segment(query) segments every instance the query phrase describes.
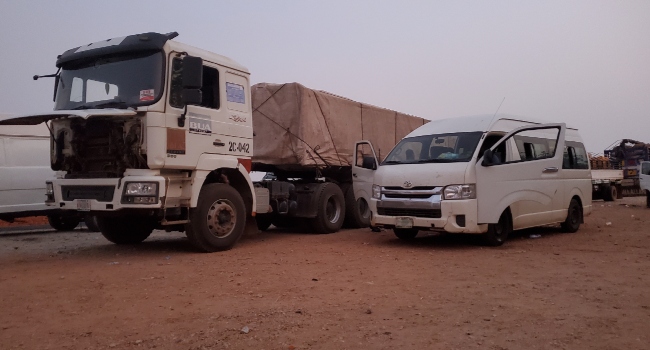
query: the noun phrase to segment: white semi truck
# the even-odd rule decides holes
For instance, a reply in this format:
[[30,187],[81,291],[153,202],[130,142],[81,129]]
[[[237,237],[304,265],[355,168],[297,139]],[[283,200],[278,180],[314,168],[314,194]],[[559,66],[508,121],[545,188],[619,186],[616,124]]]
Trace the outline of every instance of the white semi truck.
[[[2,121],[0,125],[47,124],[51,135],[51,166],[59,176],[46,184],[47,204],[60,210],[81,211],[94,216],[103,235],[116,244],[140,243],[156,228],[183,231],[197,249],[208,252],[231,248],[243,234],[245,221],[257,216],[259,228],[266,229],[271,223],[281,227],[291,217],[307,223],[318,233],[330,233],[340,230],[347,212],[357,226],[369,225],[368,195],[353,191],[351,161],[355,140],[374,137],[388,151],[399,139],[425,122],[421,119],[366,105],[333,95],[304,88],[300,84],[265,85],[258,87],[258,102],[251,92],[248,70],[229,58],[173,41],[178,34],[145,33],[106,40],[68,50],[57,58],[55,80],[55,111],[18,117]],[[255,167],[260,171],[275,171],[278,180],[253,183],[248,173]],[[390,127],[373,124],[370,118],[374,112],[381,119]],[[255,146],[260,161],[253,159],[254,139],[259,140]]]

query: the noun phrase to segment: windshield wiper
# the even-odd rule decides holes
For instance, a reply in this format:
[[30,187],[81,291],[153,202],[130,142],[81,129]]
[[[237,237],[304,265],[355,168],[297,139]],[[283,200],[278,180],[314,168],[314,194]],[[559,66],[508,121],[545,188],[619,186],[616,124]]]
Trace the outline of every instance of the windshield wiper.
[[115,101],[111,101],[103,103],[98,104],[91,107],[92,108],[111,108],[126,109],[129,107],[126,102],[119,100]]
[[458,159],[422,159],[424,160],[420,160],[416,163],[446,163],[458,161]]
[[403,163],[397,160],[391,160],[389,161],[385,161],[381,164],[400,164]]

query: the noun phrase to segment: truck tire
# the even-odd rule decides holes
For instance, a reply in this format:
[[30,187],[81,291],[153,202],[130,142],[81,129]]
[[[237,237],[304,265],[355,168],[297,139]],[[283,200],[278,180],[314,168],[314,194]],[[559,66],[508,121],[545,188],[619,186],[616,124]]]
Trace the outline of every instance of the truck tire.
[[415,229],[394,228],[393,230],[396,237],[397,237],[401,240],[409,241],[414,239],[417,235],[419,230]]
[[341,227],[345,218],[345,202],[344,195],[339,186],[333,183],[328,182],[320,185],[313,195],[317,196],[317,216],[310,220],[311,228],[318,233],[326,234],[329,233],[337,232]]
[[101,234],[109,241],[118,245],[127,244],[136,244],[140,243],[150,236],[156,223],[151,218],[138,216],[127,216],[125,217],[97,217],[97,221]]
[[617,198],[618,194],[618,192],[616,186],[606,185],[602,187],[602,196],[605,202],[606,201],[613,201]]
[[345,222],[346,227],[355,228],[362,228],[369,227],[370,223],[370,209],[367,201],[363,198],[355,199],[353,184],[345,183],[340,185],[345,197],[345,205],[346,209]]
[[272,214],[257,214],[255,217],[256,222],[257,226],[260,231],[265,231],[269,228],[272,223]]
[[572,199],[569,206],[566,220],[561,224],[561,228],[563,232],[572,233],[577,232],[583,219],[582,212],[582,208],[579,203],[576,199]]
[[492,246],[501,246],[506,240],[508,236],[512,231],[512,224],[509,212],[506,209],[501,215],[498,222],[495,224],[489,224],[487,233],[483,234],[483,241],[485,245]]
[[204,185],[200,192],[197,207],[190,210],[190,221],[186,228],[186,234],[191,244],[197,249],[203,252],[211,252],[227,250],[232,248],[243,234],[246,220],[245,204],[240,194],[232,187],[226,184],[218,183]]
[[55,214],[50,214],[47,216],[50,226],[59,231],[67,231],[72,230],[77,227],[80,222],[79,216],[74,215],[59,213]]

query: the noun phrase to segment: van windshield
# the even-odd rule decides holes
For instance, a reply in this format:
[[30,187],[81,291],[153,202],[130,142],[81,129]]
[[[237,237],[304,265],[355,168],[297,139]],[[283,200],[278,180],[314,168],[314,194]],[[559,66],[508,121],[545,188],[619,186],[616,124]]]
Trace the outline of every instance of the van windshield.
[[55,102],[55,110],[74,109],[107,108],[125,108],[151,104],[156,102],[162,94],[164,67],[164,55],[160,52],[145,52],[143,53],[130,53],[118,56],[102,57],[92,57],[79,62],[70,63],[62,67]]
[[462,162],[467,162],[471,159],[483,133],[481,132],[466,132],[464,133],[455,133],[417,136],[404,139],[397,144],[382,163],[381,165],[427,163]]

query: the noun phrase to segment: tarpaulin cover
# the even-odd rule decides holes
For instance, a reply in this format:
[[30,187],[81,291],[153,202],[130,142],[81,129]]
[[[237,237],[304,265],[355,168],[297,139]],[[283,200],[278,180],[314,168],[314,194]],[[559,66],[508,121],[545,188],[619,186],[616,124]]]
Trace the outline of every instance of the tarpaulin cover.
[[277,84],[262,83],[252,86],[253,126],[255,132],[253,162],[272,165],[299,166],[350,166],[353,161],[353,150],[356,141],[365,140],[371,141],[380,160],[384,159],[399,140],[428,121],[424,119],[358,102],[322,91],[313,90],[297,83]]

